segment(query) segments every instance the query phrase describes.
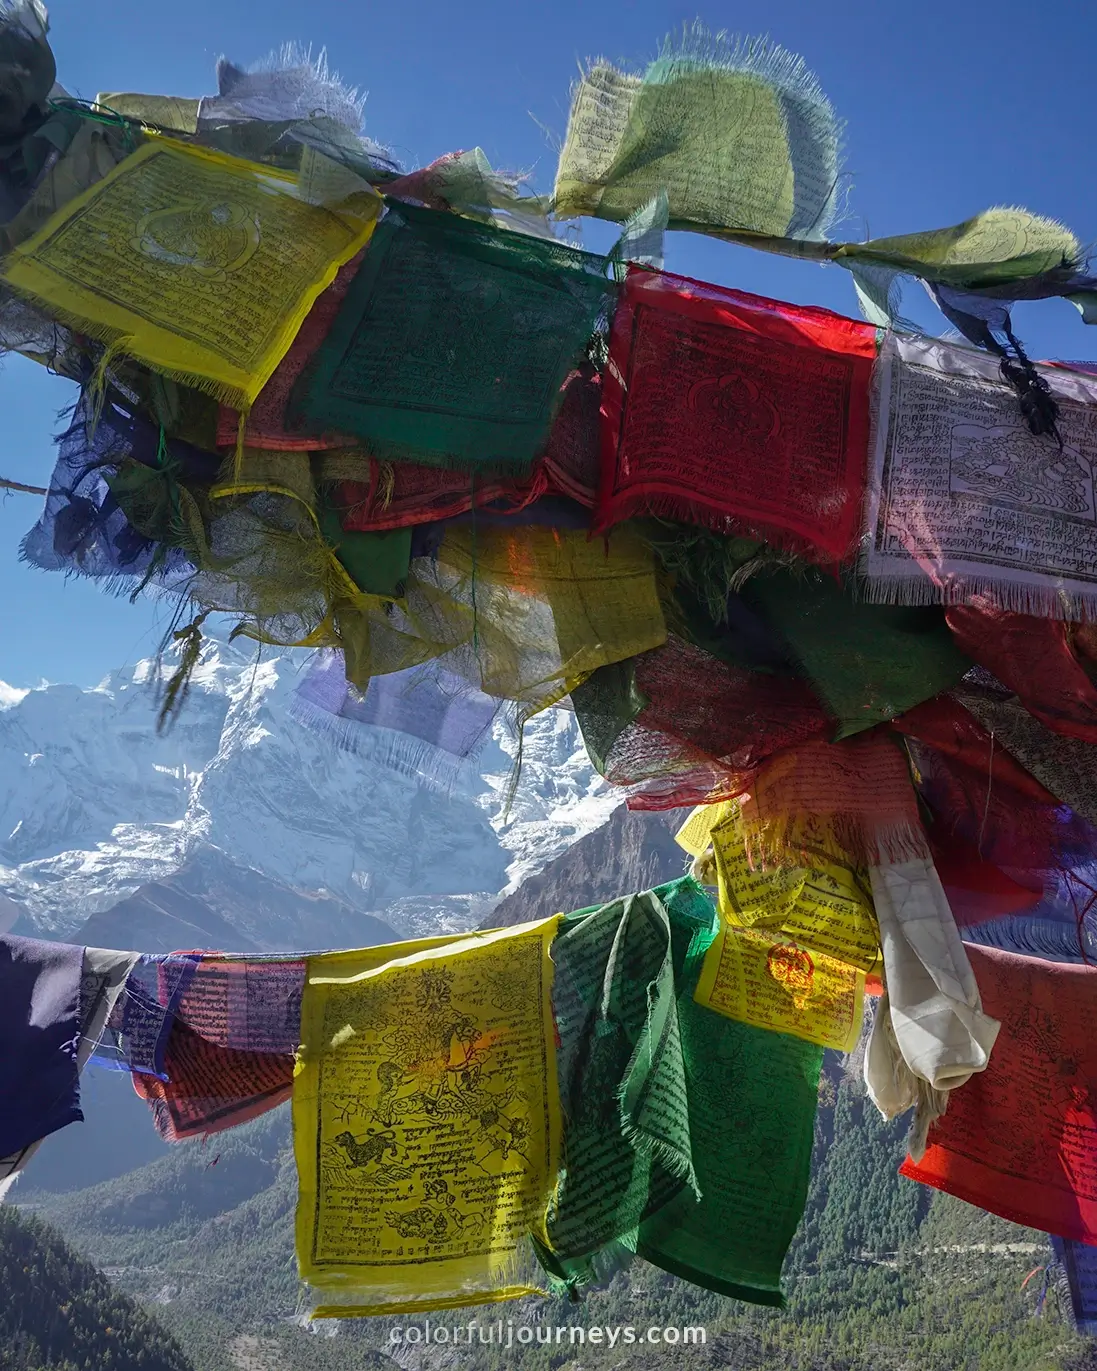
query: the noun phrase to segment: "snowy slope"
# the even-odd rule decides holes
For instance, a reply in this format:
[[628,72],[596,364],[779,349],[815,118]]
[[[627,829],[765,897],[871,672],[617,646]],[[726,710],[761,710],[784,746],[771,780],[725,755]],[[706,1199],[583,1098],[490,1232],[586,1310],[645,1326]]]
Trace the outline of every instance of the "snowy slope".
[[[589,767],[572,714],[552,710],[527,724],[521,783],[507,820],[502,811],[517,742],[500,719],[475,768],[449,795],[341,750],[289,717],[288,704],[307,655],[291,652],[257,658],[251,650],[215,641],[208,643],[182,716],[166,735],[156,735],[152,663],[113,674],[92,690],[57,684],[22,692],[0,684],[0,896],[13,900],[39,929],[61,937],[148,882],[164,880],[210,850],[302,894],[327,892],[354,909],[370,912],[403,933],[417,934],[476,926],[498,899],[606,819],[618,801]],[[240,932],[266,942],[247,901],[236,899],[217,911]]]

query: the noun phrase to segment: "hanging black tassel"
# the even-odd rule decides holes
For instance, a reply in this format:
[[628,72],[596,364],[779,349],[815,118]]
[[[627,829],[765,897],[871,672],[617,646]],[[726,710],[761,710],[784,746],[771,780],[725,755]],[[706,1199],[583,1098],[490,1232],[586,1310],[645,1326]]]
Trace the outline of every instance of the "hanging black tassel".
[[1059,411],[1058,405],[1045,378],[1039,374],[1013,332],[1007,315],[1004,331],[1008,341],[1008,350],[1000,345],[995,348],[1001,356],[1000,371],[1003,378],[1017,394],[1022,415],[1030,431],[1037,436],[1046,435],[1053,436],[1062,450],[1063,444],[1057,425]]
[[1012,330],[1008,301],[984,301],[975,296],[938,285],[929,285],[930,294],[946,317],[968,340],[989,351],[1000,359],[1000,375],[1017,395],[1022,416],[1033,435],[1054,437],[1061,450],[1063,445],[1058,429],[1058,405],[1047,382],[1038,372]]

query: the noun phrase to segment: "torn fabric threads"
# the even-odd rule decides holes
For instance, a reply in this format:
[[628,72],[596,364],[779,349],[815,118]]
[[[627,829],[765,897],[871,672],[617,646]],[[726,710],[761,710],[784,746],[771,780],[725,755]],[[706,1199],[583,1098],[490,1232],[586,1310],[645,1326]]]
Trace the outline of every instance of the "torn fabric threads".
[[373,193],[351,215],[313,206],[296,197],[293,177],[231,157],[165,140],[153,140],[140,148],[91,189],[81,194],[8,258],[2,275],[18,290],[45,304],[53,315],[113,348],[117,347],[168,376],[244,409],[251,405],[289,347],[314,300],[371,235],[380,201]]
[[610,361],[604,380],[602,470],[595,527],[602,529],[638,513],[653,513],[726,532],[748,532],[822,562],[839,561],[851,552],[861,511],[869,433],[869,386],[876,349],[874,328],[819,309],[802,308],[633,267],[625,282],[611,332]]
[[930,1131],[928,1148],[921,1163],[903,1162],[900,1174],[943,1190],[1006,1219],[1080,1242],[1097,1241],[1097,1129],[1093,1101],[1097,1095],[1096,968],[1043,961],[999,950],[969,945],[967,949],[986,1012],[999,1018],[1002,1026],[987,1067],[951,1096],[947,1114]]
[[801,61],[764,40],[729,42],[721,35],[708,35],[698,24],[678,43],[669,41],[642,78],[625,74],[605,62],[593,63],[576,88],[556,178],[554,201],[557,215],[590,214],[622,222],[660,191],[666,191],[673,226],[706,229],[733,228],[778,236],[822,238],[834,213],[838,177],[838,124],[831,106]]
[[807,947],[783,934],[722,922],[720,933],[706,955],[695,994],[697,1003],[727,1017],[843,1052],[851,1051],[860,1034],[865,978],[864,971]]
[[449,214],[403,205],[388,211],[331,330],[296,387],[290,406],[290,422],[354,434],[364,440],[374,456],[482,471],[527,472],[546,441],[563,384],[611,302],[614,286],[605,276],[602,260],[560,244],[478,224]]
[[301,1274],[327,1302],[318,1314],[405,1312],[489,1302],[531,1292],[518,1278],[515,1250],[529,1228],[540,1230],[558,1165],[560,1127],[551,1000],[552,966],[548,951],[559,921],[555,918],[513,929],[310,958],[302,1018],[302,1051],[294,1091],[294,1135],[299,1178],[297,1249]]
[[1033,436],[1018,413],[1015,394],[1001,382],[993,357],[946,343],[892,335],[885,342],[877,375],[879,411],[862,567],[868,600],[897,604],[964,604],[977,595],[1004,610],[1063,619],[1091,618],[1097,608],[1097,513],[1091,470],[1097,458],[1097,380],[1061,369],[1039,368],[1057,401],[1062,451],[1052,436]]
[[218,1133],[256,1118],[290,1099],[293,1090],[294,1062],[293,1054],[274,1054],[240,1050],[218,1046],[176,1018],[172,1026],[164,1051],[165,1080],[142,1072],[133,1076],[135,1091],[149,1104],[157,1132],[166,1142],[178,1142],[188,1138]]
[[[286,410],[293,387],[330,328],[361,263],[361,253],[340,268],[331,284],[316,299],[285,354],[257,397],[247,416],[244,443],[245,447],[266,448],[284,451],[313,451],[346,446],[347,438],[339,435],[305,435],[287,432],[285,428]],[[239,440],[240,413],[232,407],[221,405],[218,413],[216,440],[219,447],[235,449]]]

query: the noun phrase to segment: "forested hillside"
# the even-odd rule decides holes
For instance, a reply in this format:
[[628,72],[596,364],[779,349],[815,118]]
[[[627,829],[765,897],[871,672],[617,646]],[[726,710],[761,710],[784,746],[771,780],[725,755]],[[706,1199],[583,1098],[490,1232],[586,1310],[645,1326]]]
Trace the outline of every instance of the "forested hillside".
[[195,1371],[176,1339],[152,1317],[41,1222],[0,1205],[0,1367],[4,1371]]

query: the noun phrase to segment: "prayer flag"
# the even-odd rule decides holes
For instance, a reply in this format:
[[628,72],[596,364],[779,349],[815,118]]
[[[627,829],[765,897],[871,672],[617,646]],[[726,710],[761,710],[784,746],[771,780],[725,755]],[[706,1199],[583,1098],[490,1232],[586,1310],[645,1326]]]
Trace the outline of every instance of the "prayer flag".
[[869,387],[876,350],[874,328],[822,310],[790,305],[673,276],[631,268],[614,319],[604,388],[602,469],[596,525],[600,530],[638,513],[651,513],[728,532],[748,532],[823,562],[839,561],[851,553],[861,512],[869,434]]
[[367,187],[355,202],[337,210],[311,205],[297,196],[294,178],[271,168],[157,137],[144,144],[96,184],[66,205],[31,239],[15,248],[4,265],[3,278],[19,291],[35,298],[64,323],[132,356],[171,377],[240,407],[250,406],[286,352],[317,296],[371,236],[381,199]]

